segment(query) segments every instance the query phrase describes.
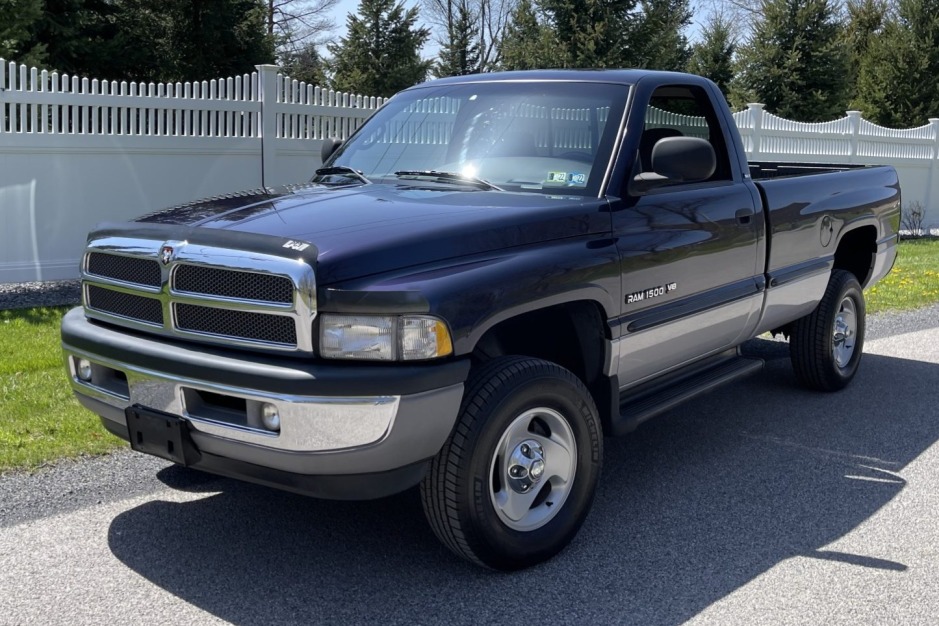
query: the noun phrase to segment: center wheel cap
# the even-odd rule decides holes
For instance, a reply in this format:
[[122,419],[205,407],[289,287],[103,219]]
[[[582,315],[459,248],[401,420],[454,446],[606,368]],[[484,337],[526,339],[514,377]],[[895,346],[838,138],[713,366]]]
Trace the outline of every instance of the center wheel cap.
[[536,440],[525,440],[517,445],[512,452],[507,469],[507,482],[511,489],[518,493],[526,493],[543,478],[545,470],[545,454],[542,446]]

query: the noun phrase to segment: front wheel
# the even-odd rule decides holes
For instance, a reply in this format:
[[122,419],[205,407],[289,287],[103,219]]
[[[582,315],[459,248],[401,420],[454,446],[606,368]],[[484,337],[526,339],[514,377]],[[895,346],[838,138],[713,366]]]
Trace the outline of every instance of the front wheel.
[[601,465],[602,435],[596,409],[585,385],[568,370],[547,361],[523,357],[500,357],[481,366],[468,381],[457,425],[437,457],[421,485],[422,502],[429,523],[440,540],[456,554],[475,563],[500,570],[521,569],[549,559],[566,546],[580,528],[591,505]]
[[842,270],[834,270],[822,300],[812,313],[796,321],[793,325],[790,338],[790,356],[798,380],[808,388],[825,391],[837,391],[847,386],[856,374],[862,354],[865,328],[865,302],[860,284],[852,273]]

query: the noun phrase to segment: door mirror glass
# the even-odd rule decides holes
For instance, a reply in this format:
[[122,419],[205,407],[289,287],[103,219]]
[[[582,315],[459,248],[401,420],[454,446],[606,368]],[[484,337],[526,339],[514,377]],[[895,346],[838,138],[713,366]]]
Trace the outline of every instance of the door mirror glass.
[[656,142],[652,150],[651,159],[652,171],[638,174],[634,179],[634,187],[637,192],[643,192],[667,184],[702,182],[709,179],[715,172],[717,161],[714,149],[708,141],[700,138],[676,136],[662,138]]

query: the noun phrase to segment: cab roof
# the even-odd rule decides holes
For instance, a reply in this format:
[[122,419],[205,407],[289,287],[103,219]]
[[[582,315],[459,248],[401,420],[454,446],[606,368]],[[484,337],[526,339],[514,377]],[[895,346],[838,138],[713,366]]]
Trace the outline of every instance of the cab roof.
[[493,82],[536,82],[541,81],[550,82],[554,81],[565,82],[590,82],[632,85],[637,83],[642,79],[649,78],[656,82],[673,82],[677,80],[686,83],[697,83],[707,80],[698,76],[684,73],[634,69],[546,69],[519,71],[497,72],[449,77],[428,81],[410,88],[414,89],[424,87]]

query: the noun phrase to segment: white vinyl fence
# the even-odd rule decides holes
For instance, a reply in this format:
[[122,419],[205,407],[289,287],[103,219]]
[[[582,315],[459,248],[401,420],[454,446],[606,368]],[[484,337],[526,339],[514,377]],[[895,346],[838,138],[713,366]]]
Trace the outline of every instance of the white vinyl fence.
[[926,211],[922,224],[927,230],[939,228],[939,118],[929,118],[926,125],[909,129],[891,129],[879,126],[862,118],[860,111],[848,111],[844,118],[822,123],[802,123],[781,118],[765,111],[762,104],[749,104],[747,109],[734,114],[749,160],[822,162],[856,164],[884,164],[894,166],[898,172],[904,206],[908,207],[918,204]]
[[258,66],[256,72],[232,78],[192,83],[156,84],[98,81],[30,69],[0,60],[0,283],[75,278],[86,234],[98,221],[125,220],[163,207],[241,190],[308,180],[318,165],[322,138],[347,138],[385,100],[332,92],[278,75],[276,66]]
[[[146,212],[196,199],[265,186],[306,181],[318,165],[321,140],[330,137],[346,138],[385,100],[332,92],[284,77],[275,66],[258,66],[256,72],[237,77],[192,83],[154,84],[99,81],[31,69],[0,60],[0,283],[75,278],[86,232],[97,222],[129,219]],[[930,119],[928,125],[911,130],[890,130],[873,125],[851,110],[844,119],[820,124],[795,123],[763,111],[763,105],[755,104],[734,115],[750,160],[765,160],[892,164],[899,170],[905,203],[920,202],[927,210],[925,224],[939,226],[939,180],[935,174],[939,152],[939,119]],[[450,127],[443,119],[438,127],[427,126],[425,141],[434,144],[447,139]],[[444,117],[453,117],[445,102],[422,102]]]

